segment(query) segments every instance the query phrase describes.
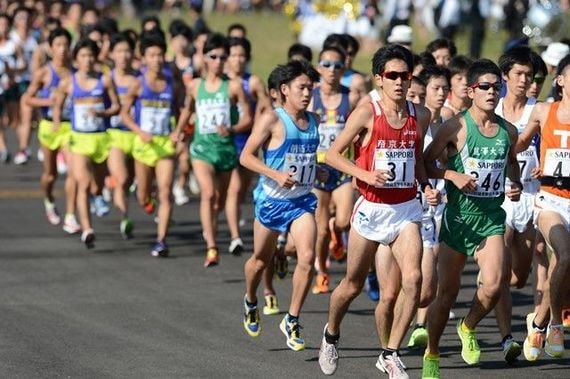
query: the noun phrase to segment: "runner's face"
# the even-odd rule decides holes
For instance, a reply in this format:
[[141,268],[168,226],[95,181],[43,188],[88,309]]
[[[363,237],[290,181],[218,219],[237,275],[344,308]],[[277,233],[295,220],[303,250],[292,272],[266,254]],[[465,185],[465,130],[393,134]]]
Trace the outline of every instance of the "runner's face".
[[8,32],[10,28],[10,25],[8,19],[5,17],[0,17],[0,36],[5,37],[8,35]]
[[68,57],[70,47],[69,42],[67,38],[63,36],[59,36],[54,39],[51,45],[51,49],[52,55],[54,59],[58,59],[62,61]]
[[396,79],[391,79],[385,76],[392,72],[403,73],[409,72],[409,68],[405,61],[398,59],[393,59],[386,62],[383,74],[381,75],[375,75],[375,79],[377,86],[381,88],[384,95],[392,100],[397,102],[405,100],[408,89],[411,83],[411,80],[405,80],[401,77],[397,77]]
[[205,59],[207,71],[215,74],[219,76],[223,74],[224,66],[226,61],[228,57],[226,52],[224,48],[216,48],[205,53]]
[[416,104],[423,105],[425,104],[426,96],[426,87],[417,83],[412,82],[411,86],[408,90],[406,99]]
[[230,53],[228,58],[228,62],[230,71],[235,72],[242,73],[245,69],[247,62],[246,54],[245,49],[241,46],[232,46],[230,49]]
[[430,109],[436,110],[440,110],[443,106],[448,95],[449,91],[449,85],[447,79],[444,77],[432,77],[429,81],[426,87],[426,106]]
[[87,47],[84,47],[79,50],[76,56],[76,61],[78,70],[85,73],[92,71],[95,63],[95,57],[91,49]]
[[337,86],[340,82],[340,80],[344,71],[344,64],[339,53],[335,51],[326,51],[321,54],[320,60],[317,67],[317,70],[321,76],[321,81],[325,82],[330,85]]
[[533,76],[532,67],[526,65],[514,64],[512,68],[509,71],[507,75],[503,75],[503,78],[506,82],[508,92],[517,97],[525,96],[528,89],[532,81]]
[[132,59],[132,52],[127,42],[121,42],[116,44],[113,49],[111,53],[111,58],[115,65],[115,67],[119,68],[123,70],[127,68],[130,64]]
[[[479,77],[476,83],[471,87],[468,90],[469,97],[473,100],[473,106],[485,112],[494,112],[499,100],[501,79],[494,74],[486,74]],[[485,85],[490,84],[489,88],[484,90],[484,89],[478,87],[472,88],[477,85]]]
[[468,97],[467,92],[468,87],[467,84],[467,80],[466,73],[459,73],[451,77],[451,88],[454,96],[460,99],[465,99]]
[[451,59],[451,56],[448,48],[441,48],[437,50],[435,50],[432,54],[433,56],[436,61],[436,64],[441,65],[447,67]]
[[281,91],[285,97],[285,104],[298,111],[306,110],[308,106],[311,99],[313,84],[310,78],[307,75],[303,74],[293,80],[288,84],[283,84],[281,87]]
[[177,35],[176,37],[172,38],[171,43],[172,48],[173,50],[176,54],[180,54],[185,53],[188,48],[189,44],[188,40],[185,36],[181,35]]
[[161,71],[163,67],[164,59],[164,53],[163,49],[157,46],[152,46],[147,48],[146,49],[143,58],[144,63],[147,66],[148,70],[157,73]]

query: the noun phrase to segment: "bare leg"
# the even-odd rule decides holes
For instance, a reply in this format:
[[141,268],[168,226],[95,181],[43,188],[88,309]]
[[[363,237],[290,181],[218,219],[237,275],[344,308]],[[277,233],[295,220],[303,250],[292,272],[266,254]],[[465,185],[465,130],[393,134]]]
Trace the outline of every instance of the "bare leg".
[[91,216],[89,210],[89,196],[91,183],[94,177],[93,170],[93,166],[89,158],[80,154],[72,153],[72,163],[73,175],[77,184],[77,207],[81,226],[83,231],[92,229],[91,220]]
[[155,169],[155,173],[158,189],[158,193],[159,207],[157,212],[159,221],[157,227],[157,240],[161,241],[166,238],[167,233],[172,210],[172,185],[174,173],[174,159],[166,158],[158,161]]
[[316,267],[319,273],[324,274],[329,274],[326,265],[328,254],[328,248],[330,240],[329,225],[330,214],[329,209],[329,204],[331,200],[331,194],[332,193],[320,190],[314,190],[318,200],[315,216],[317,227],[317,232],[315,249],[316,253]]
[[257,303],[257,297],[256,292],[262,277],[264,270],[270,262],[276,244],[278,233],[265,227],[256,219],[254,222],[254,247],[252,256],[245,263],[244,268],[246,283],[246,298],[249,303]]

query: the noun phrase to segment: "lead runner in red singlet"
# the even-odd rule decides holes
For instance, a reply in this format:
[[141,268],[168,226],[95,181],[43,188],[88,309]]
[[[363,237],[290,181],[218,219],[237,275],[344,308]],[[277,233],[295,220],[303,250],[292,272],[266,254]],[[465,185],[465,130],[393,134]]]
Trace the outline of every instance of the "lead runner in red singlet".
[[[335,372],[338,361],[337,349],[340,332],[340,324],[352,300],[360,294],[369,268],[375,257],[377,249],[381,245],[380,254],[390,258],[382,259],[391,267],[382,267],[382,272],[389,273],[380,277],[382,298],[376,310],[378,332],[383,349],[376,366],[391,377],[408,378],[397,351],[419,304],[422,275],[421,270],[422,243],[420,228],[422,209],[416,198],[417,182],[421,183],[429,204],[436,205],[439,201],[439,192],[431,188],[428,182],[423,159],[423,136],[430,121],[430,112],[425,108],[406,101],[406,94],[412,76],[413,58],[408,50],[400,46],[389,45],[376,52],[373,59],[373,73],[381,98],[358,106],[348,119],[345,127],[326,154],[327,164],[355,178],[361,196],[354,207],[348,245],[347,274],[331,295],[328,323],[325,327],[319,358],[320,367],[324,373],[330,375]],[[402,318],[392,321],[394,306],[401,287],[404,294]],[[346,158],[341,153],[358,137],[356,165]]]

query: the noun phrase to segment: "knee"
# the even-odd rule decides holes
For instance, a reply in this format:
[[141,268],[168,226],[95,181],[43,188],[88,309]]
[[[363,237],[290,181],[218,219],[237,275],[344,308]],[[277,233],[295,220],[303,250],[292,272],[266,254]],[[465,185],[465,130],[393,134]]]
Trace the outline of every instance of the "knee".
[[320,239],[328,239],[328,238],[330,235],[328,225],[324,226],[326,225],[319,223],[317,229],[317,237]]
[[420,268],[416,269],[410,270],[408,272],[402,273],[402,284],[403,290],[407,293],[419,293],[420,291],[422,280],[422,274]]
[[500,296],[502,284],[502,280],[498,280],[493,282],[488,283],[484,283],[479,289],[484,297],[485,297],[492,300],[498,299]]
[[353,280],[350,280],[346,278],[344,278],[339,286],[339,288],[343,288],[346,295],[348,297],[351,299],[355,299],[362,291],[363,285],[363,283],[361,284]]
[[50,184],[56,181],[57,175],[53,173],[44,173],[43,176],[45,182]]
[[202,201],[204,202],[208,202],[212,204],[214,203],[215,199],[215,193],[213,189],[201,189],[200,196]]
[[348,215],[345,216],[337,215],[335,217],[335,224],[336,228],[341,230],[345,230],[349,229],[350,223],[350,216]]
[[419,308],[424,308],[430,305],[431,303],[434,299],[436,294],[435,293],[435,288],[431,287],[427,287],[427,288],[422,289],[422,294],[421,292],[420,299]]
[[510,284],[510,286],[514,287],[517,289],[521,289],[525,286],[528,279],[529,273],[513,273],[511,277]]
[[396,303],[397,299],[399,295],[399,291],[395,291],[388,289],[382,289],[380,299],[378,304],[382,304],[385,307],[387,307],[392,310]]

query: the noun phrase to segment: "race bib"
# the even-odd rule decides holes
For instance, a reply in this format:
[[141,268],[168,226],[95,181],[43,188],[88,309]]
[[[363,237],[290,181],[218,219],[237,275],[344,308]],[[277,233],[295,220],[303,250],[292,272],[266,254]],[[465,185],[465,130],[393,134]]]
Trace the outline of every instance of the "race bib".
[[93,116],[91,112],[96,111],[103,112],[105,108],[103,103],[83,104],[74,104],[74,129],[80,132],[92,132],[103,131],[104,128],[103,123],[103,118]]
[[522,184],[524,185],[536,180],[531,176],[532,172],[538,165],[538,159],[536,149],[533,145],[526,150],[517,154],[517,159],[519,163],[521,176],[520,174]]
[[375,151],[375,162],[374,166],[375,170],[389,170],[391,177],[381,188],[411,188],[415,186],[415,149],[383,149],[377,148]]
[[505,160],[482,160],[470,157],[466,159],[464,165],[466,174],[473,176],[476,180],[477,187],[475,191],[465,193],[465,195],[475,197],[498,197],[504,193],[504,185],[505,179],[504,175],[505,167]]
[[543,176],[564,177],[570,177],[570,149],[553,149],[551,148],[546,151],[545,156],[544,169]]
[[168,108],[146,107],[142,107],[141,111],[140,124],[140,128],[145,132],[149,133],[153,135],[168,135],[170,132],[170,122],[171,110]]
[[209,104],[206,106],[202,106],[198,107],[198,128],[200,134],[212,134],[217,133],[217,127],[220,126],[230,127],[230,108],[227,102],[219,104]]
[[316,168],[315,153],[287,153],[285,156],[285,165],[284,167],[285,171],[289,172],[297,182],[296,187],[312,187],[314,183],[316,174]]
[[333,124],[329,125],[325,124],[321,124],[318,129],[319,133],[319,145],[317,151],[317,159],[318,163],[325,163],[325,154],[330,148],[334,142],[336,138],[342,130],[344,126],[343,124]]

